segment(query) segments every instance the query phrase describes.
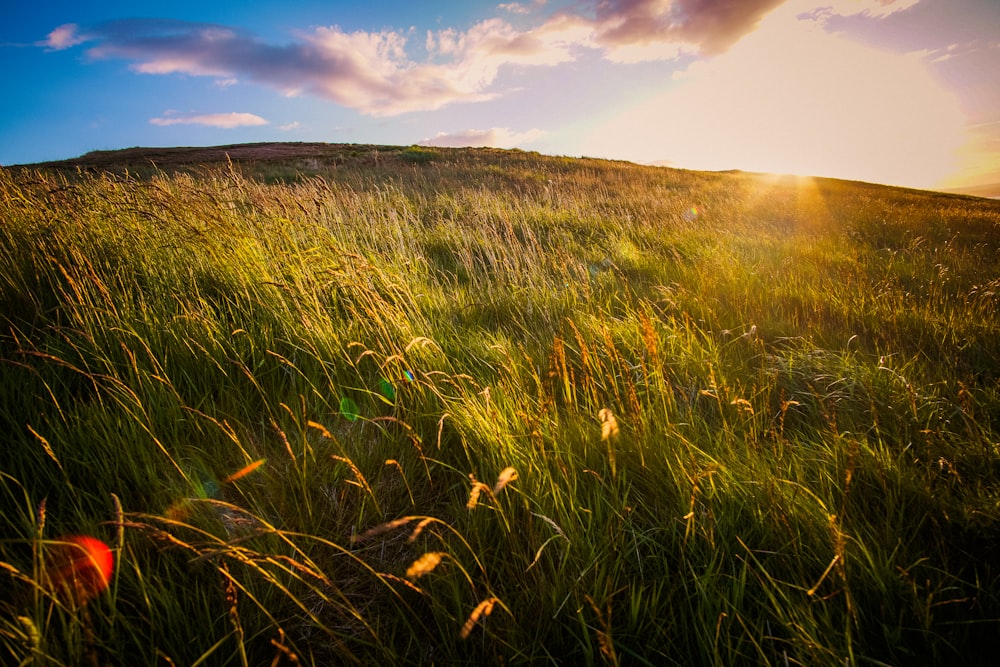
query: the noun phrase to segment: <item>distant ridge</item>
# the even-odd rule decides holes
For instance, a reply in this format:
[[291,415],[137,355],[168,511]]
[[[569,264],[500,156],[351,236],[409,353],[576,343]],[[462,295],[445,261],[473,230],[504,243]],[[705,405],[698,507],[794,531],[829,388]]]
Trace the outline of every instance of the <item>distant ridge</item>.
[[263,142],[199,147],[134,147],[112,150],[95,150],[75,158],[11,166],[20,167],[53,167],[57,168],[76,167],[88,168],[142,166],[172,166],[231,161],[273,161],[295,159],[336,159],[353,158],[363,155],[373,155],[376,151],[397,152],[404,150],[400,147],[360,144],[341,144],[294,142]]
[[[260,142],[197,147],[132,147],[121,149],[91,151],[80,156],[68,159],[6,166],[12,168],[98,169],[169,168],[225,162],[274,162],[294,160],[320,160],[328,164],[376,164],[380,158],[398,156],[414,158],[440,156],[474,152],[481,154],[523,153],[517,149],[501,149],[485,147],[437,147],[311,142]],[[943,194],[1000,199],[1000,183],[986,185],[929,190]],[[730,168],[716,173],[753,175],[753,173]],[[911,188],[864,183],[860,181],[844,181],[871,186],[914,190]],[[665,161],[649,165],[639,165],[683,169]],[[606,162],[623,162],[619,160],[600,160]]]

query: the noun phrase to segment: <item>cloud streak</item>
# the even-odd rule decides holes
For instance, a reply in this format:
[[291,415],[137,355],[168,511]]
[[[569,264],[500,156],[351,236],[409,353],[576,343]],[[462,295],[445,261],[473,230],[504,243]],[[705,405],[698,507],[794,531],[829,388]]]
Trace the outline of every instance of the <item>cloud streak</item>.
[[421,140],[418,145],[445,147],[478,147],[511,148],[530,143],[542,137],[545,133],[538,129],[534,129],[524,132],[515,132],[507,128],[495,128],[485,130],[473,129],[452,133],[440,132],[435,137]]
[[195,115],[191,114],[177,114],[169,112],[160,117],[156,117],[149,120],[150,124],[163,127],[178,125],[198,125],[226,129],[242,127],[268,125],[268,121],[261,117],[251,113],[237,112]]

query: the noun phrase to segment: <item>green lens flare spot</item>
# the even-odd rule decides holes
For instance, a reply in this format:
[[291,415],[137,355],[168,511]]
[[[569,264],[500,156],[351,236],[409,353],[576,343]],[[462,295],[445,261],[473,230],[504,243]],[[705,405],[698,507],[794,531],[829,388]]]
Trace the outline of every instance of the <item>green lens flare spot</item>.
[[348,397],[343,397],[340,401],[339,406],[341,415],[350,421],[355,421],[359,415],[359,409],[356,403]]
[[382,396],[391,402],[395,401],[396,395],[395,387],[386,378],[381,378],[379,381],[379,390]]

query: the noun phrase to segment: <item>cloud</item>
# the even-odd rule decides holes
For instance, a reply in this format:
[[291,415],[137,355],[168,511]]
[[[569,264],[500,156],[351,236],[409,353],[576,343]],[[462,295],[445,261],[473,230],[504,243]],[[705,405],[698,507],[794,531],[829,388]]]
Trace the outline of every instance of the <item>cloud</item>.
[[500,148],[511,148],[533,142],[546,134],[537,128],[524,132],[515,132],[507,128],[491,128],[486,130],[473,129],[452,133],[440,132],[435,137],[422,140],[418,145],[445,147],[480,147],[484,146]]
[[[724,52],[741,38],[754,30],[762,18],[786,0],[674,0],[670,2],[659,0],[599,0],[596,7],[595,42],[608,50],[612,60],[636,60],[638,54],[646,54],[647,58],[655,54],[648,46],[687,44],[693,49],[708,55]],[[668,57],[674,57],[678,51],[676,47],[665,52]],[[618,52],[624,53],[616,58]]]
[[293,121],[293,122],[286,124],[278,126],[277,130],[278,129],[281,131],[290,131],[298,129],[302,126],[298,121]]
[[[503,93],[493,88],[503,68],[550,67],[578,60],[583,52],[596,50],[609,60],[621,63],[675,59],[685,54],[720,55],[756,30],[762,20],[787,0],[585,0],[551,13],[533,27],[520,29],[499,18],[486,19],[461,32],[451,28],[426,32],[420,60],[411,55],[413,30],[346,31],[335,24],[293,33],[288,43],[270,43],[247,31],[216,24],[157,19],[139,19],[108,22],[82,30],[76,23],[57,26],[39,46],[58,51],[87,42],[89,59],[126,59],[134,72],[152,75],[182,75],[213,77],[221,88],[247,82],[268,87],[286,96],[311,95],[366,114],[381,116],[439,109],[452,103],[488,101]],[[879,16],[910,7],[918,0],[813,0],[804,6],[816,23],[851,12]],[[498,9],[514,13],[542,9],[545,0],[497,5]]]
[[820,0],[809,3],[814,7],[803,15],[822,20],[835,16],[844,17],[861,16],[880,19],[895,13],[906,10],[918,4],[921,0]]
[[149,123],[158,126],[187,125],[200,125],[225,129],[230,129],[241,127],[267,125],[268,121],[254,114],[237,112],[197,115],[185,114],[176,114],[176,112],[166,112],[163,116],[150,119]]
[[578,35],[568,35],[572,28],[565,20],[530,31],[519,31],[500,19],[479,22],[463,34],[449,29],[427,34],[428,60],[419,63],[407,55],[407,32],[390,30],[345,32],[336,25],[297,33],[293,42],[281,45],[267,43],[247,32],[219,25],[168,20],[134,20],[110,22],[92,29],[84,41],[75,25],[56,28],[45,43],[52,48],[64,48],[87,41],[94,43],[86,52],[90,59],[122,59],[132,61],[131,68],[138,73],[159,75],[176,74],[215,77],[223,87],[236,80],[253,82],[276,90],[287,96],[313,95],[372,115],[390,115],[419,110],[433,110],[454,102],[488,100],[496,95],[487,91],[502,66],[552,65],[572,60],[571,48]]
[[67,49],[87,41],[88,37],[79,34],[79,25],[71,23],[64,24],[56,28],[47,35],[46,39],[37,43],[37,45],[45,47],[49,50],[57,51]]
[[505,3],[497,5],[498,9],[515,14],[527,15],[544,6],[547,2],[547,0],[533,0],[533,2],[529,5],[517,2]]

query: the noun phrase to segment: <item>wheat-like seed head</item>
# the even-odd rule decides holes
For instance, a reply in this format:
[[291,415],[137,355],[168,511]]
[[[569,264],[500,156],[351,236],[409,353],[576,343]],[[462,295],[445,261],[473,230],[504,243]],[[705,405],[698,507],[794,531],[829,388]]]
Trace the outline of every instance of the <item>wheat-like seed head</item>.
[[490,597],[477,605],[471,613],[462,628],[459,634],[461,639],[466,639],[469,635],[476,624],[482,616],[489,616],[492,612],[494,606],[499,600],[495,597]]
[[441,561],[442,557],[446,555],[444,552],[427,552],[411,564],[407,570],[406,575],[407,578],[413,580],[425,575],[434,570]]
[[483,490],[489,492],[490,488],[485,484],[477,480],[474,474],[470,473],[469,478],[472,483],[469,499],[466,507],[470,510],[474,509],[477,505],[481,494]]

